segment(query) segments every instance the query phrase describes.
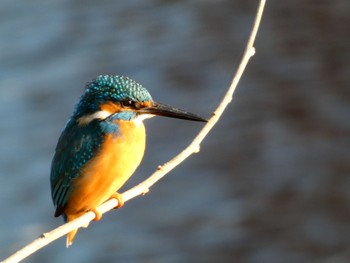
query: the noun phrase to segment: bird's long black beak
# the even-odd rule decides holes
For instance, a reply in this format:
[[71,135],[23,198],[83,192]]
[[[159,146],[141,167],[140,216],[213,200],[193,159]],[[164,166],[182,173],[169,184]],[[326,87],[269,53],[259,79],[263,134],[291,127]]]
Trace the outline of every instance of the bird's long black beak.
[[139,113],[144,114],[149,114],[174,118],[196,121],[207,122],[207,120],[199,116],[189,112],[163,104],[155,102],[153,102],[152,105],[138,110]]

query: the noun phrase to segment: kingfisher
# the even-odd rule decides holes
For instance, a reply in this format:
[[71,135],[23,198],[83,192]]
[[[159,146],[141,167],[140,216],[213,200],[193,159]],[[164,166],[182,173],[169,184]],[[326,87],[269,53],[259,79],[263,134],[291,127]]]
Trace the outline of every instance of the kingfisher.
[[[143,120],[156,116],[163,116],[194,121],[206,122],[206,119],[192,113],[160,103],[154,101],[148,91],[141,85],[135,81],[125,76],[101,75],[86,85],[85,91],[75,109],[74,113],[68,121],[59,138],[52,161],[50,178],[52,199],[56,208],[55,217],[62,216],[66,222],[72,221],[88,211],[93,211],[96,215],[94,220],[100,220],[101,214],[95,209],[104,202],[115,197],[118,201],[117,209],[123,205],[122,195],[117,192],[132,175],[141,162],[144,154],[146,139],[146,134]],[[77,232],[76,229],[68,233],[66,242],[67,248],[71,245]]]

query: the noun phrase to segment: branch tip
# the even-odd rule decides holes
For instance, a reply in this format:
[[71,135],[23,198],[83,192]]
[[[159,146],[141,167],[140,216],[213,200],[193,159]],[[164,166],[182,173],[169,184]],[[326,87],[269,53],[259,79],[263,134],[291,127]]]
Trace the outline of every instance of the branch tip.
[[251,47],[249,51],[249,56],[251,57],[255,55],[256,51],[257,50],[253,47]]
[[144,196],[145,195],[149,192],[149,188],[147,188],[143,190],[141,194]]
[[193,153],[199,153],[200,149],[200,145],[196,146],[193,150]]

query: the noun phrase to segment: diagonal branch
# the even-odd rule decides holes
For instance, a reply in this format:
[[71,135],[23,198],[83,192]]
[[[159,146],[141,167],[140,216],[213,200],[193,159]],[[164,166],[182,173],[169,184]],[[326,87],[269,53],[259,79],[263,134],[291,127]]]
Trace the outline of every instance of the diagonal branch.
[[[125,202],[139,195],[146,194],[149,190],[149,188],[192,154],[199,152],[200,148],[200,144],[213,127],[217,122],[228,105],[232,100],[233,94],[244,71],[250,59],[255,53],[254,43],[257,33],[259,27],[265,4],[265,0],[260,0],[259,6],[256,14],[254,23],[243,57],[230,86],[222,101],[215,111],[210,119],[189,146],[171,160],[161,166],[147,179],[138,185],[127,191],[122,194]],[[95,214],[92,212],[87,212],[86,214],[47,233],[42,234],[40,237],[3,261],[1,263],[10,263],[19,262],[43,247],[66,234],[74,229],[85,226],[95,218]],[[117,206],[118,202],[116,199],[111,199],[98,207],[97,210],[102,214],[112,209]]]

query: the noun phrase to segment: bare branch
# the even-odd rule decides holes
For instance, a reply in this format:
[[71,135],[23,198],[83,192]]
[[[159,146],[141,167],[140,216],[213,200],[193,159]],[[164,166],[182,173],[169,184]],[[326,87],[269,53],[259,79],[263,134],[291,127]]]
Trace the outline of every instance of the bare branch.
[[[139,195],[143,195],[149,191],[150,187],[187,158],[194,153],[199,152],[200,144],[219,119],[227,106],[232,101],[233,94],[242,75],[250,59],[255,53],[254,43],[265,5],[265,0],[260,0],[253,27],[242,59],[229,88],[221,103],[213,113],[212,117],[198,134],[189,146],[171,160],[164,164],[165,165],[158,166],[157,170],[147,179],[138,185],[127,191],[122,194],[125,202]],[[61,237],[74,229],[86,226],[95,218],[95,214],[92,212],[87,212],[86,214],[47,233],[42,234],[39,238],[35,240],[31,243],[3,261],[1,263],[11,263],[18,262],[22,260],[48,244]],[[117,206],[118,202],[116,199],[111,199],[98,207],[97,210],[102,214],[112,209]]]

